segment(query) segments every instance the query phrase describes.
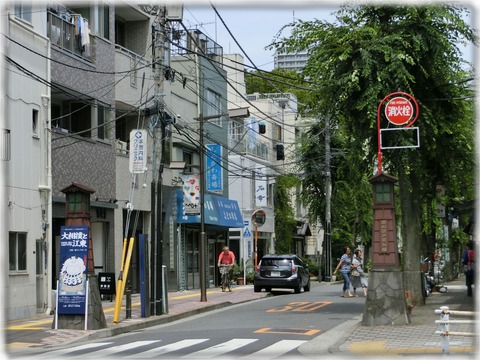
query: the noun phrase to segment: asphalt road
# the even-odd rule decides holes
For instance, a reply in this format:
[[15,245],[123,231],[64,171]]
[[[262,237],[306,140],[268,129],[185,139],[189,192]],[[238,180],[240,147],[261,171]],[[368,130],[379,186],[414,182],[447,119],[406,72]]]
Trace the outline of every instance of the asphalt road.
[[273,292],[274,296],[205,313],[167,324],[151,327],[134,332],[77,346],[73,345],[69,347],[35,354],[28,358],[68,358],[72,356],[101,359],[111,356],[118,358],[191,358],[198,359],[216,356],[227,356],[231,358],[248,357],[259,357],[266,359],[281,356],[296,358],[303,357],[298,348],[321,334],[357,316],[363,312],[365,297],[340,298],[341,284],[329,286],[320,286],[312,281],[311,291],[295,294],[289,290]]

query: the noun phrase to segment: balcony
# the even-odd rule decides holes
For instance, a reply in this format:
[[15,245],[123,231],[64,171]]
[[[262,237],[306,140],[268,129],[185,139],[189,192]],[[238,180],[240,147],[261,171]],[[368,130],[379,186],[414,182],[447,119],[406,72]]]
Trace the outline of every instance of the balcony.
[[94,42],[94,36],[88,34],[90,43],[82,44],[82,36],[78,34],[75,36],[75,26],[71,22],[72,17],[65,19],[49,11],[47,13],[47,35],[52,44],[80,58],[91,62],[94,57],[93,50],[95,49]]
[[236,139],[234,138],[229,138],[229,147],[234,149],[235,152],[244,155],[248,155],[264,160],[269,161],[269,148],[268,143],[259,141],[253,141],[247,138],[240,137]]
[[133,106],[141,97],[142,95],[141,82],[143,72],[148,79],[151,75],[151,70],[149,61],[145,58],[130,50],[117,44],[115,46],[115,71],[119,74],[129,74],[128,76],[124,76],[116,83],[115,87],[116,101],[124,103]]

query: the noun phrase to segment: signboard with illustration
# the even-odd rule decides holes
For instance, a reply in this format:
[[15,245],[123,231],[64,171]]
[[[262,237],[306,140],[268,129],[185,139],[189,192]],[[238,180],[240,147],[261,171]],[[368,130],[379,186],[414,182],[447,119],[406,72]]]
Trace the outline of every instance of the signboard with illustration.
[[60,271],[58,285],[58,295],[57,314],[84,314],[86,307],[87,283],[87,271],[89,226],[62,226],[60,240]]
[[183,213],[187,215],[196,215],[200,214],[200,178],[199,174],[192,174],[190,175],[184,175],[183,178]]

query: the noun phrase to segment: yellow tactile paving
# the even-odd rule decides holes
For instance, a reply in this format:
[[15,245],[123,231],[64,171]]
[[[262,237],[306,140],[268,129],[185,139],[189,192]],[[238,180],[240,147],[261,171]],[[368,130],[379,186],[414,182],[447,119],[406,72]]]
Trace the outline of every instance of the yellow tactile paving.
[[41,345],[40,343],[31,343],[17,342],[13,342],[15,343],[6,344],[8,350],[14,350],[14,349],[27,347]]
[[[364,341],[360,342],[353,342],[347,345],[349,352],[354,353],[363,354],[361,355],[370,354],[372,355],[377,354],[408,354],[431,353],[442,353],[441,347],[436,348],[430,347],[422,347],[400,348],[386,348],[387,341]],[[476,351],[476,347],[450,347],[449,350],[450,353],[472,353]]]

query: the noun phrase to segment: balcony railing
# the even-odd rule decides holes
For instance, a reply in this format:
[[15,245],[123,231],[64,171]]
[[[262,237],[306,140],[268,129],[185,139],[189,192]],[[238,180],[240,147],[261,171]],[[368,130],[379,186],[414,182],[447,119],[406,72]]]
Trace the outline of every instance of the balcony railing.
[[256,157],[268,161],[269,159],[269,147],[267,143],[262,142],[258,141],[254,141],[244,138],[235,139],[229,138],[229,146],[234,149],[235,152]]
[[52,12],[47,12],[47,35],[51,41],[52,44],[57,46],[68,52],[69,52],[83,59],[90,61],[94,58],[92,52],[94,48],[94,36],[89,35],[89,43],[82,45],[82,36],[78,34],[76,36],[74,25],[68,21],[63,19]]

